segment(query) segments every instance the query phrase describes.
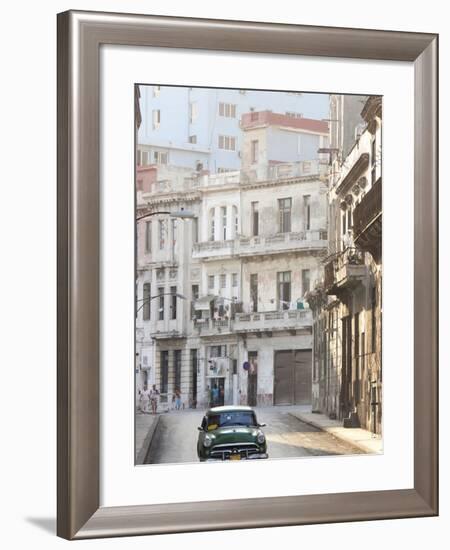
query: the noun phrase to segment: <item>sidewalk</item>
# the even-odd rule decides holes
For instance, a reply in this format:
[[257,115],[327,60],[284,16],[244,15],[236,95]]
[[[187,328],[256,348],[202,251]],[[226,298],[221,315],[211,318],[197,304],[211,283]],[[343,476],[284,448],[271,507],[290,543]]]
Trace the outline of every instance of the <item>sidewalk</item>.
[[354,445],[366,453],[378,454],[383,452],[382,440],[380,436],[376,435],[369,431],[361,428],[344,428],[341,421],[329,419],[326,415],[307,412],[300,412],[292,411],[290,414],[305,423],[327,432],[340,439]]
[[136,464],[144,464],[145,459],[160,418],[160,414],[153,415],[137,412],[136,417],[135,436],[136,452],[135,456]]

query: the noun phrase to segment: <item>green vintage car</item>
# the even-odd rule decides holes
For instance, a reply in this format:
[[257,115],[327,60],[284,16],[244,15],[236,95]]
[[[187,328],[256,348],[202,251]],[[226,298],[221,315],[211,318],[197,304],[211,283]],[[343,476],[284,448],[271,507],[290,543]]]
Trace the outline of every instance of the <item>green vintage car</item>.
[[214,461],[268,458],[266,438],[261,428],[266,425],[257,423],[256,415],[250,406],[221,406],[209,409],[203,418],[202,423],[198,428],[199,432],[197,447],[197,453],[200,461]]

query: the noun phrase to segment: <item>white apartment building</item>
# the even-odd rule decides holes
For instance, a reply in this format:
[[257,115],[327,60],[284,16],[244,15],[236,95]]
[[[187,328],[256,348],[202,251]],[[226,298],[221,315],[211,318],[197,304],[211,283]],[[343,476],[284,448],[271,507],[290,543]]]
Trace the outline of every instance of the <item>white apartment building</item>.
[[327,210],[325,166],[318,150],[328,145],[327,123],[261,111],[242,116],[241,124],[243,131],[242,170],[214,175],[172,167],[148,166],[138,168],[138,217],[148,212],[172,212],[185,208],[195,219],[176,220],[165,214],[156,214],[138,221],[137,310],[137,391],[144,383],[155,383],[169,407],[175,390],[180,388],[185,407],[207,407],[211,402],[211,390],[215,385],[219,390],[219,404],[267,405],[311,402],[312,342],[312,315],[304,296],[321,276],[321,262],[327,251]]

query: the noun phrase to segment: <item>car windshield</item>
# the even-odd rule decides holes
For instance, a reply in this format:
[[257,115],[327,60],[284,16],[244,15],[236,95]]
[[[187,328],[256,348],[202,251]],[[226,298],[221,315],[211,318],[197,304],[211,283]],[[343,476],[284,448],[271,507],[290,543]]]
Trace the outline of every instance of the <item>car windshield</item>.
[[221,427],[230,426],[256,426],[257,424],[255,414],[251,411],[233,411],[231,412],[226,412],[218,414],[213,414],[208,416],[208,431],[214,430]]

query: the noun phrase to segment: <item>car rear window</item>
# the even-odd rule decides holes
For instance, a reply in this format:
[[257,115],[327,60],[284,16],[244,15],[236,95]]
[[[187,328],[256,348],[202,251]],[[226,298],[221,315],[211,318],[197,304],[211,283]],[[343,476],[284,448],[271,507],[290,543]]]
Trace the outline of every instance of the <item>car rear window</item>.
[[255,414],[251,411],[235,411],[231,412],[226,412],[212,415],[208,416],[208,431],[214,430],[220,427],[231,426],[256,426],[256,419]]

